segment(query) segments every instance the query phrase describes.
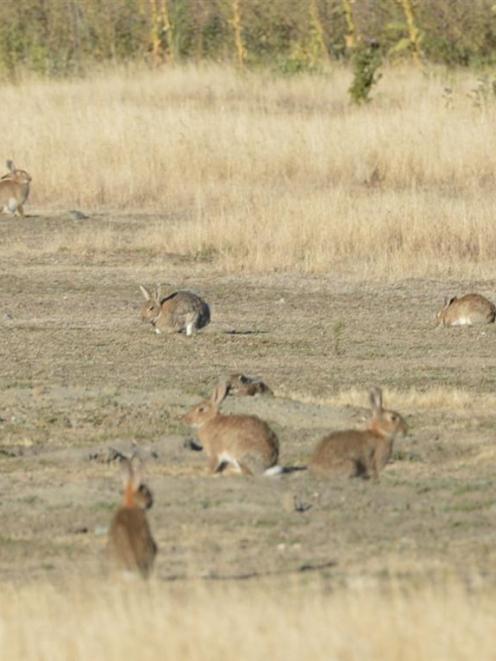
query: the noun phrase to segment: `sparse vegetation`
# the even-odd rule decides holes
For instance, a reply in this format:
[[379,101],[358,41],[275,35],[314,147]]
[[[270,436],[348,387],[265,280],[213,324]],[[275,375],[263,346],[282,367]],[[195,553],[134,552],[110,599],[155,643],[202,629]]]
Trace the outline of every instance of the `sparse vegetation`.
[[342,345],[343,340],[343,336],[345,327],[345,323],[341,320],[339,320],[333,325],[334,347],[334,353],[337,357],[342,356],[344,352],[343,343]]

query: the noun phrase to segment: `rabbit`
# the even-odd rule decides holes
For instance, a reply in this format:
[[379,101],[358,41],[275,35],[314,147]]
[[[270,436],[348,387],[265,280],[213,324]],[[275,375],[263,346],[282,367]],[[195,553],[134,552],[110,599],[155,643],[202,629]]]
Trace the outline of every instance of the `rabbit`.
[[140,460],[135,456],[130,460],[126,458],[121,461],[124,495],[122,504],[115,514],[110,527],[107,548],[109,555],[116,565],[128,572],[139,573],[143,578],[147,578],[152,569],[158,549],[151,532],[145,512],[153,503],[152,493],[142,481]]
[[496,307],[493,303],[483,296],[475,293],[465,295],[460,298],[454,297],[446,297],[443,306],[438,312],[436,316],[436,326],[456,326],[494,323],[496,318]]
[[227,395],[227,382],[222,382],[215,388],[211,397],[197,405],[183,416],[183,421],[198,430],[198,438],[208,457],[208,469],[211,474],[220,473],[229,465],[235,472],[250,475],[258,474],[273,475],[283,472],[283,468],[277,465],[279,453],[279,443],[276,435],[265,422],[256,416],[246,415],[223,415],[219,410],[220,405]]
[[164,333],[185,332],[188,337],[196,331],[206,326],[210,321],[210,307],[203,299],[193,292],[185,290],[176,291],[162,298],[160,294],[160,286],[153,293],[141,284],[140,289],[146,300],[141,311],[141,317],[143,321],[149,321],[157,334]]
[[398,432],[407,433],[407,425],[402,416],[396,412],[382,408],[382,392],[380,388],[375,387],[370,390],[370,399],[372,410],[372,416],[368,423],[366,430],[347,430],[334,432],[323,438],[318,444],[309,463],[309,470],[316,475],[326,475],[333,472],[344,472],[350,477],[372,477],[377,480],[380,472],[391,458],[394,439]]
[[0,204],[2,211],[14,214],[18,213],[20,216],[24,216],[23,206],[29,195],[31,176],[24,170],[16,169],[13,161],[9,160],[5,163],[10,172],[0,178]]
[[272,391],[260,378],[248,376],[240,373],[231,373],[227,379],[227,393],[239,396],[253,396],[258,394],[273,395]]

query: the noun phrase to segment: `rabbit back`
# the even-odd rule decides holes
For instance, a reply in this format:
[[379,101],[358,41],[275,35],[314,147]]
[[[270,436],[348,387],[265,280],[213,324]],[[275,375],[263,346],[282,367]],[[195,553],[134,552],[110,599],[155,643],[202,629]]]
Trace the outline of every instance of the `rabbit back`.
[[227,416],[219,415],[199,429],[198,436],[211,462],[211,466],[218,465],[224,460],[236,462],[250,473],[259,473],[277,464],[279,453],[279,444],[278,437],[266,422],[255,416],[241,415],[231,415]]
[[189,325],[196,331],[206,326],[210,321],[210,309],[207,303],[200,297],[192,292],[184,290],[175,292],[160,301],[161,312],[155,323],[156,327],[162,330],[170,330],[179,332],[187,329]]
[[0,207],[12,213],[15,213],[17,209],[23,205],[27,198],[29,193],[29,186],[21,184],[16,181],[8,179],[2,179],[0,182]]
[[316,474],[325,474],[339,472],[344,473],[352,477],[367,477],[371,475],[377,477],[378,473],[389,460],[392,452],[392,439],[383,438],[368,431],[354,430],[346,430],[331,433],[322,439],[316,447],[309,464],[309,469]]
[[152,569],[157,551],[157,547],[152,535],[145,512],[137,507],[122,507],[116,512],[111,525],[109,536],[108,551],[113,560],[121,569],[132,572],[139,572],[145,579]]
[[17,169],[12,160],[7,160],[6,164],[9,172],[0,178],[0,208],[11,213],[19,212],[21,216],[24,215],[22,206],[29,196],[31,177],[25,170]]
[[453,297],[447,300],[438,314],[438,323],[447,326],[473,325],[480,324],[493,323],[496,318],[496,306],[485,297],[479,294],[473,293],[462,296],[461,298]]

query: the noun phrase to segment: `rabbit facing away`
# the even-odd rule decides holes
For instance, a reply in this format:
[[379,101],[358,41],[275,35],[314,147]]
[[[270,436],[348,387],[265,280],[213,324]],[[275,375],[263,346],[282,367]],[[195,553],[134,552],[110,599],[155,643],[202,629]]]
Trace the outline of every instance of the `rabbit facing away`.
[[215,388],[210,399],[202,401],[183,416],[183,420],[197,431],[199,440],[208,458],[208,469],[210,473],[220,473],[228,466],[238,473],[249,475],[259,474],[274,475],[283,472],[283,468],[277,465],[279,453],[279,442],[277,436],[265,422],[256,416],[248,415],[223,415],[219,409],[227,394],[227,382],[222,382]]
[[13,161],[9,160],[5,163],[10,172],[0,178],[0,206],[3,212],[8,212],[14,215],[17,214],[24,216],[23,206],[29,195],[31,176],[24,170],[16,169]]
[[188,336],[207,325],[210,321],[210,307],[199,295],[187,290],[179,290],[171,293],[161,298],[159,285],[153,292],[140,284],[140,289],[145,299],[141,312],[142,320],[151,323],[157,334],[183,332]]
[[117,567],[127,572],[140,574],[143,578],[147,578],[152,569],[157,551],[157,546],[152,535],[145,511],[153,505],[153,497],[151,492],[142,480],[141,462],[136,456],[130,460],[126,458],[121,461],[121,466],[124,490],[122,504],[113,517],[109,532],[107,547],[108,555]]
[[482,295],[476,293],[472,293],[459,297],[446,297],[442,308],[437,312],[436,319],[436,326],[457,326],[483,324],[494,323],[496,318],[496,306],[490,301]]
[[375,387],[370,390],[370,401],[372,409],[372,415],[365,430],[348,430],[333,432],[322,439],[318,444],[312,456],[308,467],[313,474],[324,476],[338,472],[343,473],[351,477],[372,477],[377,480],[380,472],[388,462],[392,454],[394,438],[400,432],[407,434],[407,426],[405,421],[399,413],[383,408],[382,393],[380,388]]

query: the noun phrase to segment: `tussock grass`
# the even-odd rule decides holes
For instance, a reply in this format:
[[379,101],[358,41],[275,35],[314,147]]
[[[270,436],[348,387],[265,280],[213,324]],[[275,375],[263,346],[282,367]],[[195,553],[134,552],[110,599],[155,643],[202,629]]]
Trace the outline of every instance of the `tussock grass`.
[[[448,388],[440,386],[421,391],[415,388],[411,388],[407,390],[399,390],[388,388],[383,389],[384,406],[402,411],[412,411],[421,410],[441,411],[446,410],[464,416],[469,412],[481,414],[486,414],[496,408],[496,395],[491,393],[478,393],[459,388]],[[278,396],[284,396],[304,402],[343,406],[370,407],[368,391],[356,388],[350,388],[327,397],[317,397],[304,393],[277,391]]]
[[[233,271],[268,271],[276,269],[311,271],[359,271],[362,275],[479,274],[489,272],[496,254],[496,199],[493,193],[496,179],[496,103],[474,99],[475,78],[469,73],[451,73],[449,80],[438,71],[422,72],[409,68],[387,70],[372,104],[361,107],[350,106],[347,95],[351,72],[334,66],[326,76],[305,76],[287,79],[211,66],[170,68],[155,72],[135,69],[102,72],[83,80],[42,82],[29,80],[3,88],[0,118],[9,128],[3,143],[4,158],[12,157],[33,174],[31,208],[45,213],[76,207],[91,211],[155,212],[158,218],[150,223],[137,219],[135,229],[123,234],[118,225],[67,232],[63,223],[37,245],[15,247],[28,252],[142,250],[155,254],[173,252],[214,258],[218,265]],[[448,81],[453,90],[449,106],[444,97],[444,87]],[[2,254],[13,248],[4,244]]]
[[122,585],[87,582],[57,588],[47,583],[13,589],[3,585],[0,603],[0,655],[10,661],[77,661],[134,658],[144,661],[159,659],[217,661],[236,659],[330,660],[359,661],[365,659],[385,661],[431,659],[451,661],[455,659],[494,659],[496,620],[493,589],[467,591],[457,580],[445,584],[403,589],[394,585],[385,590],[359,583],[355,588],[326,593],[314,586],[298,583],[289,588],[281,608],[280,593],[272,586],[263,584],[209,585],[173,587],[152,582],[148,587],[133,581]]

